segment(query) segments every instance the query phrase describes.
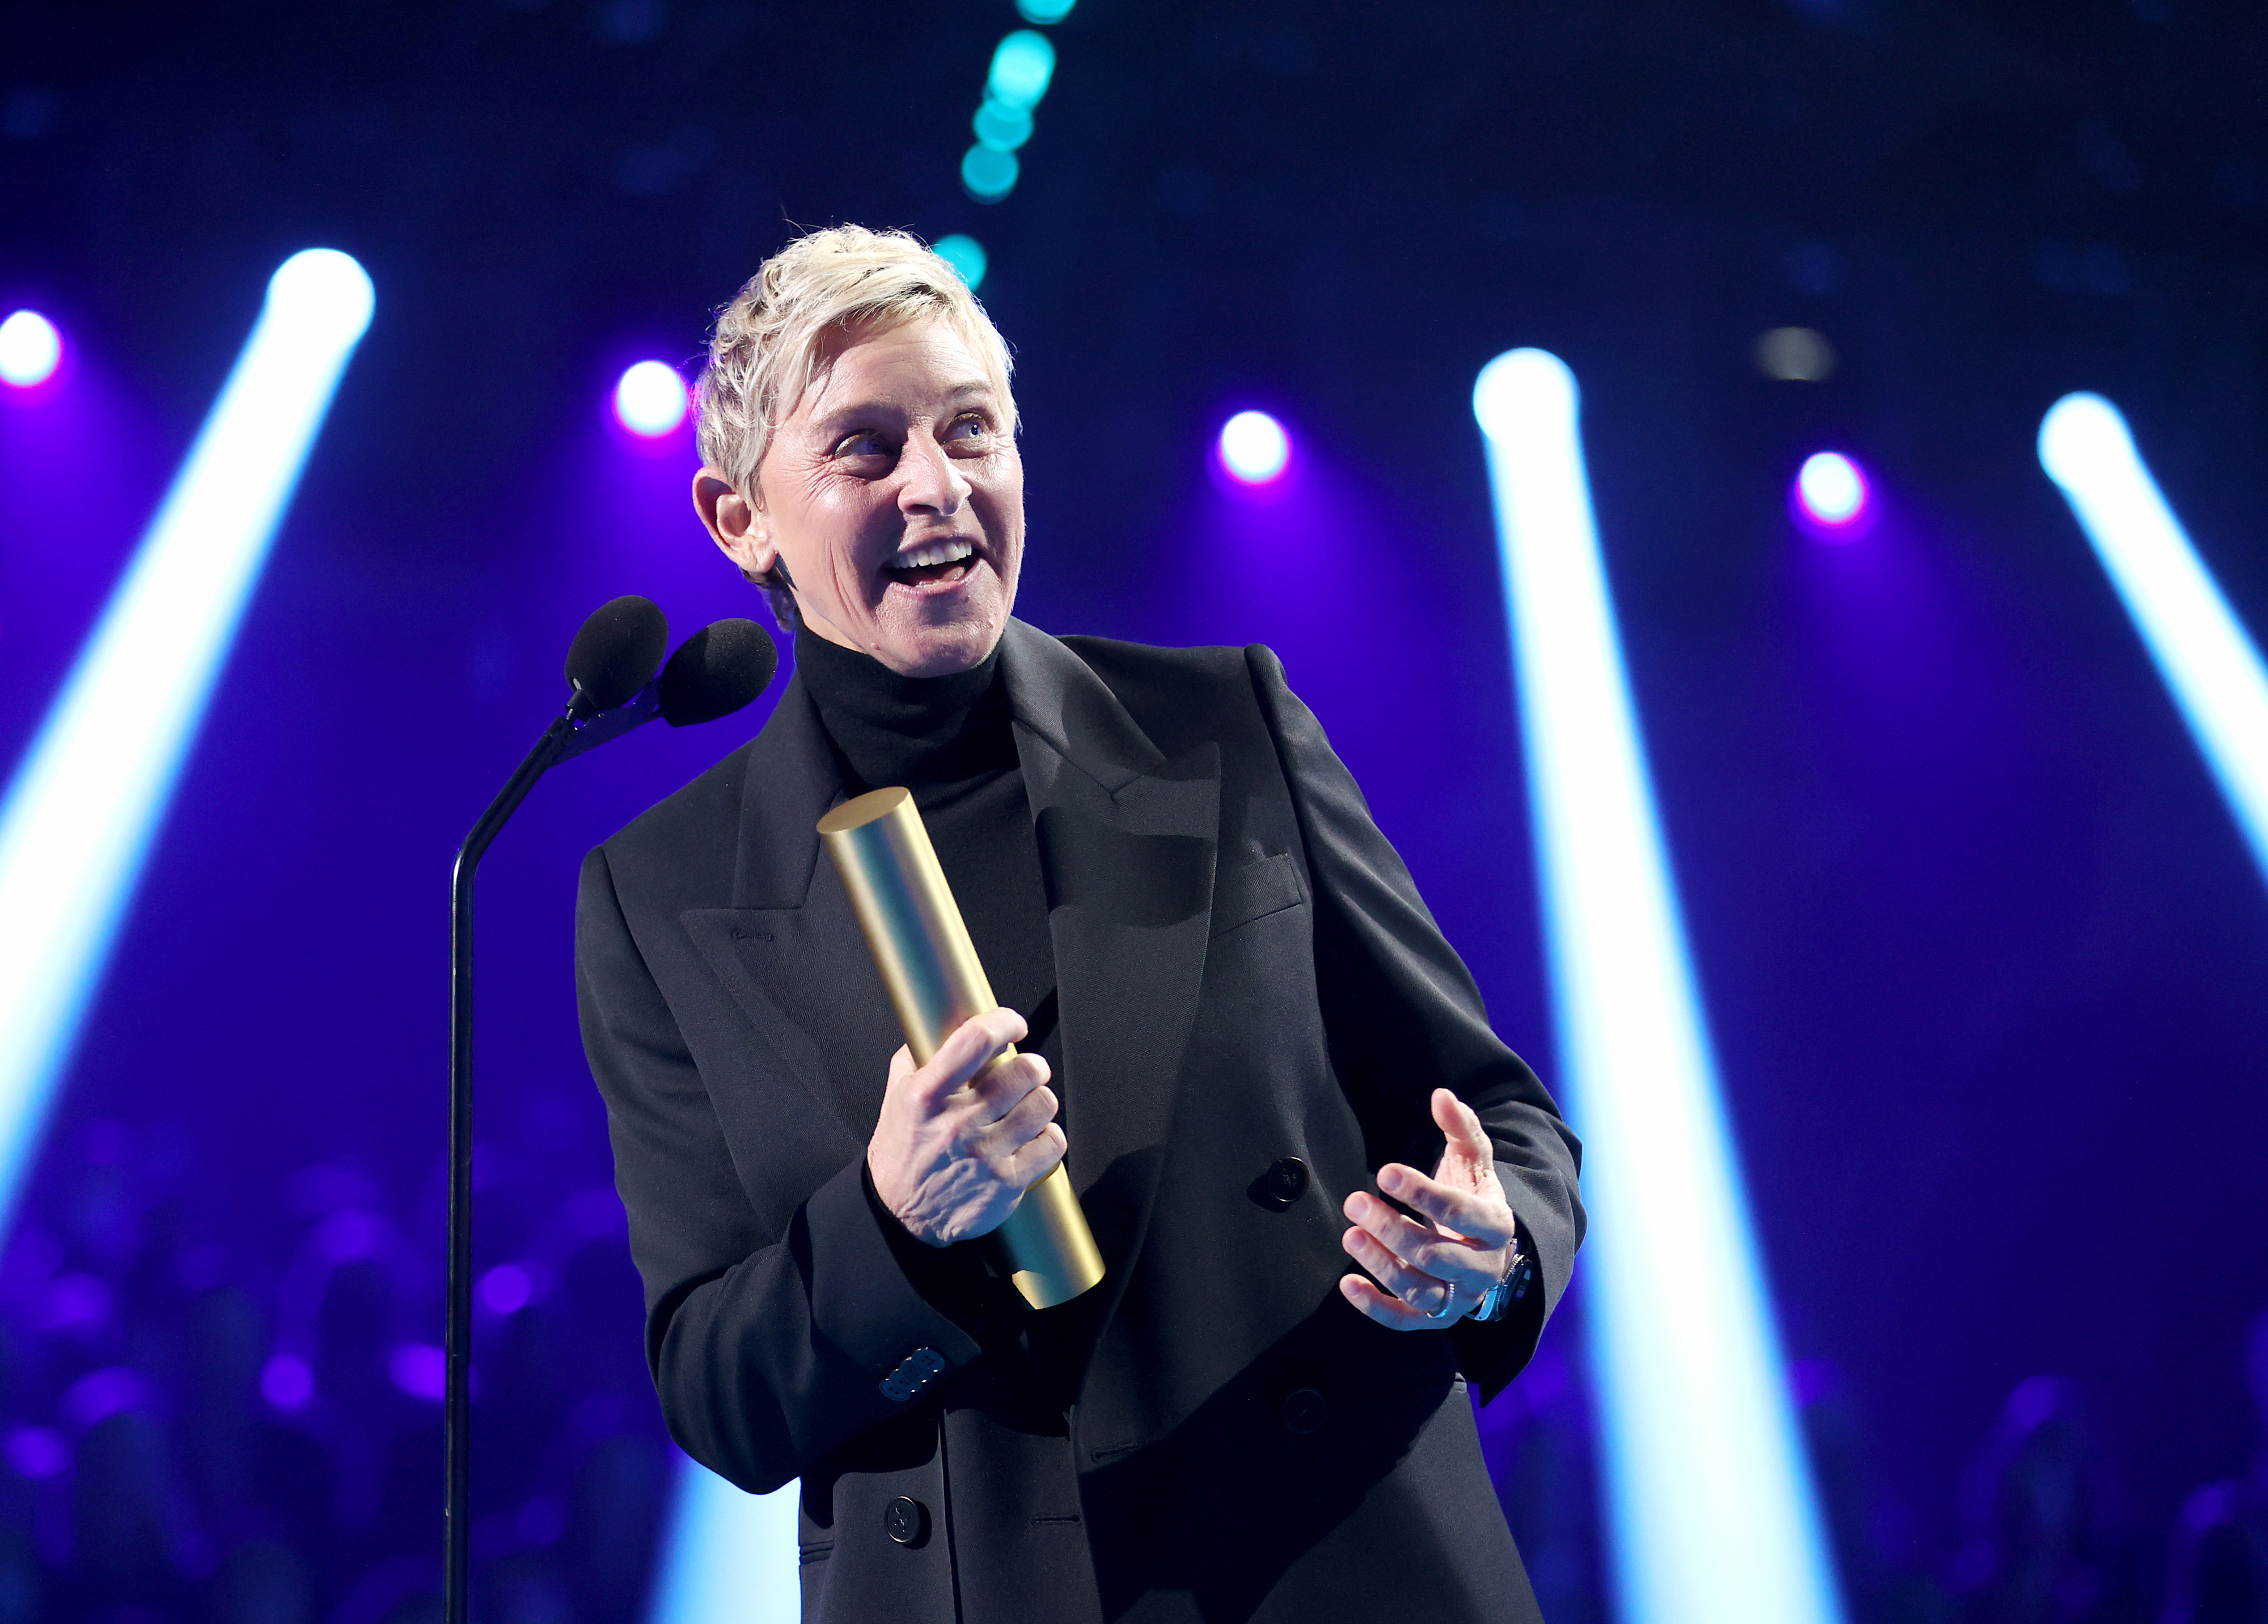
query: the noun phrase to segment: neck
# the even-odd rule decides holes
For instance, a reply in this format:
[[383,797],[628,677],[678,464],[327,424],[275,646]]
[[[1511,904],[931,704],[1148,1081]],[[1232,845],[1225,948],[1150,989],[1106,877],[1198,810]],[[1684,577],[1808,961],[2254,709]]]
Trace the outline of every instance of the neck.
[[909,677],[898,673],[861,651],[839,645],[802,627],[796,633],[795,659],[827,731],[861,789],[902,784],[917,791],[949,788],[1017,765],[1005,697],[999,680],[998,646],[978,666],[938,677]]

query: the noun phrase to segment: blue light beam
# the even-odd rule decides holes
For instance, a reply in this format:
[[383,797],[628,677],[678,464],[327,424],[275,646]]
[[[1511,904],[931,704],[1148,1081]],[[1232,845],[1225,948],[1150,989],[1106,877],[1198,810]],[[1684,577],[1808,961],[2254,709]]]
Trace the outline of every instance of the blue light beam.
[[1557,358],[1532,348],[1500,355],[1478,375],[1473,406],[1484,434],[1500,538],[1562,1062],[1577,1126],[1586,1141],[1587,1319],[1600,1393],[1618,1607],[1624,1624],[1840,1624],[1843,1615],[1796,1423],[1664,849],[1591,511],[1579,434],[1576,380]]
[[748,1495],[688,1459],[681,1458],[667,1539],[659,1564],[648,1624],[798,1624],[801,1616],[797,1481],[763,1495]]
[[0,1232],[4,1232],[113,940],[281,516],[346,363],[371,320],[374,291],[363,268],[347,254],[318,248],[293,255],[273,275],[255,327],[188,457],[0,805]]
[[2207,761],[2264,878],[2268,878],[2268,678],[2260,655],[2160,491],[2117,408],[2099,395],[2081,393],[2058,400],[2043,419],[2037,445],[2042,466],[2063,493],[2107,572]]

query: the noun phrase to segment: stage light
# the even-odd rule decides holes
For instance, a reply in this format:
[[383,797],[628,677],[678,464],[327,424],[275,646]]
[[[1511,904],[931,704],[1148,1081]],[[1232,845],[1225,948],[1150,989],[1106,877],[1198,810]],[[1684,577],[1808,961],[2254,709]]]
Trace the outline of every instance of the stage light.
[[1842,1617],[1716,1078],[1624,665],[1583,467],[1575,381],[1560,360],[1537,349],[1500,355],[1480,373],[1474,396],[1494,489],[1565,1096],[1584,1140],[1592,1240],[1585,1251],[1587,1324],[1599,1392],[1619,1613],[1625,1624],[1837,1624]]
[[2268,677],[2260,655],[2159,489],[2117,408],[2099,395],[2078,393],[2060,399],[2045,415],[2037,448],[2043,469],[2061,489],[2134,622],[2216,779],[2264,875],[2268,878]]
[[1811,455],[1801,464],[1791,491],[1793,508],[1809,530],[1831,539],[1850,536],[1870,517],[1871,491],[1864,474],[1855,461],[1840,452],[1822,452]]
[[1032,114],[1027,109],[1010,107],[988,95],[971,121],[980,144],[998,152],[1013,152],[1030,140],[1034,127]]
[[278,523],[344,367],[372,318],[373,292],[364,269],[346,254],[318,248],[291,256],[274,275],[252,334],[137,550],[0,804],[0,1228],[3,1231],[85,1010],[100,979],[109,948]]
[[1013,189],[1020,174],[1020,163],[1013,153],[997,151],[981,144],[972,146],[965,154],[960,168],[964,187],[976,201],[990,203],[1002,200]]
[[0,322],[0,382],[17,388],[33,388],[50,379],[63,359],[61,334],[47,318],[30,309],[19,309]]
[[1217,450],[1223,468],[1236,481],[1249,486],[1273,482],[1285,472],[1291,452],[1288,436],[1278,420],[1258,410],[1242,410],[1230,417],[1220,430]]
[[1045,36],[1030,30],[1018,30],[1005,36],[996,49],[989,70],[986,89],[989,97],[1008,109],[1027,113],[1045,96],[1056,65],[1055,48]]
[[792,1482],[766,1495],[748,1495],[688,1459],[681,1459],[669,1526],[647,1624],[797,1624],[801,1616],[799,1555],[798,1483]]
[[1018,11],[1026,20],[1037,25],[1051,25],[1061,22],[1073,9],[1076,0],[1018,0]]
[[1759,336],[1756,347],[1756,361],[1760,371],[1769,377],[1784,381],[1822,381],[1833,372],[1837,359],[1834,349],[1823,335],[1809,327],[1789,327],[1771,329]]
[[954,233],[939,239],[932,246],[934,251],[947,262],[973,292],[982,285],[988,266],[988,257],[983,246],[975,239],[964,234]]
[[618,420],[627,430],[644,438],[659,438],[671,434],[686,420],[689,407],[687,386],[676,370],[659,360],[645,360],[634,364],[622,373],[614,391],[614,407]]

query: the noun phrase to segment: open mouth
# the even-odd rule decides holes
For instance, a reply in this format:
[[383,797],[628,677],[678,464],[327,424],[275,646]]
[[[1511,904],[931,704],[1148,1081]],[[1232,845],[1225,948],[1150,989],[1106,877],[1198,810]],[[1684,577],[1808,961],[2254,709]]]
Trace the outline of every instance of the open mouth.
[[970,541],[957,539],[927,543],[899,554],[882,567],[886,579],[894,584],[915,586],[954,584],[965,578],[976,562],[976,549]]

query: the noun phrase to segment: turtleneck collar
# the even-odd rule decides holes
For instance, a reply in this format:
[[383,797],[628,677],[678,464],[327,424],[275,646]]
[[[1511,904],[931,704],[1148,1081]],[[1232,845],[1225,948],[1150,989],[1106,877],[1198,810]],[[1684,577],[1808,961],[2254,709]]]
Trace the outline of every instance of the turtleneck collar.
[[852,773],[865,789],[903,784],[925,801],[924,791],[942,792],[1018,766],[1005,690],[998,677],[998,646],[974,669],[931,679],[900,675],[865,653],[832,643],[799,626],[795,636],[795,661],[828,732]]

